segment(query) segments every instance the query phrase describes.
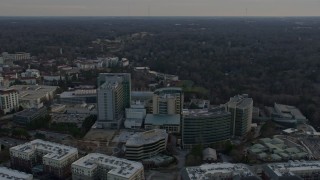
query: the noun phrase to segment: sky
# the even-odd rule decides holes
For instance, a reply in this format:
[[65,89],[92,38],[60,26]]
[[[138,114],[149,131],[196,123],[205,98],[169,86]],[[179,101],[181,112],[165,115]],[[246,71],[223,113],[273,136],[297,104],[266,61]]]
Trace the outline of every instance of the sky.
[[0,0],[0,16],[150,16],[232,16],[315,16],[320,16],[320,0]]

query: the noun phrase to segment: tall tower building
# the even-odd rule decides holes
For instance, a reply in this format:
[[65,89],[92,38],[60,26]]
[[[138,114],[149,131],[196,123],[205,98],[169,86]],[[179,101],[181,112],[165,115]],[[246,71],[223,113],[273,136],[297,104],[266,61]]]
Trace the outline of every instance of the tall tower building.
[[18,95],[18,91],[14,89],[0,89],[0,110],[2,110],[4,114],[11,112],[13,110],[17,110],[19,107]]
[[158,89],[154,92],[153,99],[153,114],[182,114],[182,112],[184,97],[183,92],[181,88],[173,87],[169,87],[165,88]]
[[119,79],[123,80],[121,82],[122,87],[123,85],[124,104],[125,108],[130,108],[131,98],[131,74],[129,73],[100,73],[98,79],[98,87],[99,87],[106,82],[111,82],[118,81]]
[[229,103],[228,101],[226,105],[227,111],[231,112],[231,134],[233,137],[236,136],[242,136],[249,132],[251,128],[252,120],[253,102],[252,98],[249,98],[247,94],[242,94],[244,95],[238,95],[230,98]]
[[130,74],[122,73],[124,74],[103,73],[98,76],[97,102],[98,104],[98,117],[97,126],[104,128],[120,128],[123,121],[124,114],[125,108],[130,107],[131,92],[131,83]]

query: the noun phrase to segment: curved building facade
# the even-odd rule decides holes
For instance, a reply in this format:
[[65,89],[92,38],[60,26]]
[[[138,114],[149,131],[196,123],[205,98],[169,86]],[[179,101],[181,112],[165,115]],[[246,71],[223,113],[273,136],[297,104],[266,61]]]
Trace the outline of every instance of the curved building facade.
[[224,108],[218,108],[211,111],[201,110],[191,110],[186,113],[183,118],[182,123],[182,133],[183,149],[191,149],[195,145],[201,144],[205,146],[209,146],[210,144],[230,139],[231,114],[231,113],[225,111]]
[[165,130],[159,129],[153,129],[155,130],[145,131],[147,132],[138,133],[132,136],[131,137],[126,143],[126,158],[130,160],[140,160],[145,158],[149,158],[158,154],[166,150],[167,142],[168,135]]

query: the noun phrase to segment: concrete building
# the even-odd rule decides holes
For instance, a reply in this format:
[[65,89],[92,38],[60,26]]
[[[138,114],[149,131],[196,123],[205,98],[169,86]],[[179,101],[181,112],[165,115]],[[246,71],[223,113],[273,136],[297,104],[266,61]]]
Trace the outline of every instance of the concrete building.
[[274,106],[273,110],[271,113],[272,120],[277,123],[284,126],[294,128],[292,127],[296,127],[297,124],[305,123],[308,121],[306,117],[300,112],[300,110],[293,106],[286,105],[280,104],[275,103]]
[[4,114],[6,114],[14,110],[18,110],[19,106],[19,102],[18,91],[14,89],[0,89],[0,110],[3,111]]
[[100,126],[103,128],[119,128],[121,125],[123,119],[124,111],[124,102],[123,87],[121,83],[122,82],[107,82],[103,84],[98,88],[97,94],[98,100],[97,98],[98,104],[98,126]]
[[10,152],[11,166],[16,169],[22,170],[27,172],[31,172],[32,168],[37,165],[43,165],[43,171],[46,173],[53,174],[57,178],[64,179],[70,175],[71,171],[71,165],[74,161],[78,159],[78,150],[75,148],[59,144],[41,140],[37,139],[30,142],[13,147],[10,148]]
[[148,131],[134,134],[128,139],[125,145],[126,149],[125,155],[127,159],[134,160],[139,160],[152,157],[166,150],[167,145],[167,141],[168,135],[165,130],[156,129]]
[[140,129],[142,125],[143,121],[146,116],[146,109],[142,108],[126,108],[126,119],[124,123],[125,128],[134,129]]
[[22,52],[18,52],[14,54],[10,54],[6,52],[4,52],[3,51],[2,56],[5,61],[8,60],[18,61],[21,60],[27,60],[31,59],[30,53]]
[[[131,74],[129,73],[100,73],[98,79],[98,87],[100,86],[106,82],[116,82],[114,81],[121,82],[121,83],[123,87],[124,101],[124,106],[125,108],[129,108],[130,107],[131,99]],[[121,79],[120,81],[118,80]]]
[[215,180],[215,179],[246,180],[259,180],[260,178],[250,170],[248,166],[243,164],[220,163],[219,163],[216,163],[212,164],[204,164],[200,166],[192,167],[186,167],[184,171],[182,173],[182,179],[185,180],[204,180],[211,179]]
[[95,89],[77,89],[79,90],[71,91],[66,91],[60,94],[59,99],[60,103],[65,104],[74,104],[91,103],[97,103],[97,90]]
[[126,73],[101,73],[98,78],[98,88],[97,92],[98,112],[98,117],[97,126],[101,128],[120,128],[122,125],[124,117],[124,113],[125,109],[130,107],[131,97],[131,75]]
[[295,160],[297,161],[292,161],[281,163],[266,164],[263,168],[262,178],[266,180],[316,180],[320,179],[320,161],[299,161]]
[[10,88],[16,89],[19,93],[19,104],[24,108],[39,108],[43,107],[43,102],[47,101],[51,101],[54,97],[55,94],[58,87],[59,86],[51,86],[33,85],[15,85]]
[[152,114],[153,112],[153,102],[152,104],[153,98],[153,92],[149,91],[132,91],[131,94],[131,106],[136,105],[136,104],[143,105],[146,110],[148,114]]
[[181,88],[173,87],[169,87],[165,88],[158,89],[154,92],[153,99],[153,114],[182,114],[182,110],[184,101],[184,97],[183,92]]
[[33,180],[33,176],[30,174],[26,174],[26,173],[11,169],[9,169],[5,167],[0,167],[0,179],[3,180]]
[[206,110],[189,110],[184,113],[182,120],[182,144],[184,149],[191,149],[195,145],[201,144],[205,146],[210,146],[210,144],[223,141],[230,139],[231,113],[226,111],[222,106],[218,108],[212,109],[210,111]]
[[34,108],[28,109],[26,109],[22,111],[15,113],[13,117],[13,121],[18,124],[21,125],[26,125],[30,123],[38,118],[39,118],[43,117],[47,115],[47,108],[45,107],[43,107],[39,109]]
[[181,132],[180,123],[181,125],[180,120],[181,118],[179,114],[165,115],[167,114],[160,115],[162,114],[147,114],[145,120],[144,125],[146,130],[159,129],[164,129],[169,133],[179,133]]
[[72,164],[72,180],[94,180],[98,179],[109,180],[144,180],[144,169],[141,163],[106,155],[102,154],[95,153],[91,153],[81,158]]
[[247,134],[251,129],[252,120],[253,102],[252,98],[249,98],[248,95],[244,94],[245,95],[238,95],[230,98],[229,102],[227,102],[226,106],[227,110],[231,113],[231,134],[234,138],[236,136],[241,137]]
[[216,162],[217,160],[217,154],[215,149],[209,148],[207,148],[202,151],[202,156],[203,162],[212,163],[212,162]]

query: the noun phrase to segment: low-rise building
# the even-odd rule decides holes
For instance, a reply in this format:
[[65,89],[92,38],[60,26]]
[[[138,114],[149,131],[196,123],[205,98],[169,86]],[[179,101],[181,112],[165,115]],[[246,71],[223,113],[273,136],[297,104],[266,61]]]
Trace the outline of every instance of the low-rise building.
[[59,96],[60,103],[65,104],[74,104],[91,103],[97,103],[97,93],[96,89],[77,89],[79,90],[71,91],[66,91],[60,94],[60,98]]
[[19,102],[18,91],[14,89],[0,89],[0,110],[2,110],[4,114],[6,114],[14,110],[18,110],[19,106]]
[[137,133],[131,136],[125,144],[126,150],[125,154],[127,159],[134,160],[139,160],[152,157],[166,150],[167,145],[167,141],[168,135],[165,130],[158,129],[154,129],[154,130],[147,131],[145,132]]
[[69,176],[71,172],[71,165],[78,157],[78,150],[75,148],[51,142],[36,139],[27,143],[16,146],[10,148],[10,154],[11,164],[13,168],[21,170],[28,172],[31,172],[32,168],[37,165],[43,165],[43,170],[44,172],[52,174],[58,178],[63,179]]
[[18,170],[9,169],[5,167],[0,167],[0,179],[3,180],[33,180],[33,175],[24,173],[25,172],[16,171]]
[[217,154],[215,149],[209,148],[207,148],[203,150],[202,153],[203,161],[209,163],[216,162],[217,160]]
[[26,125],[39,118],[43,117],[47,115],[47,108],[45,107],[43,107],[39,109],[34,108],[28,109],[26,109],[22,111],[15,113],[13,117],[13,121],[18,124],[22,125]]
[[248,166],[243,164],[220,163],[219,163],[215,163],[211,164],[204,164],[200,166],[190,167],[186,167],[182,174],[182,176],[183,180],[198,180],[217,179],[230,179],[239,180],[259,180],[260,178],[250,170]]
[[278,163],[268,164],[263,167],[263,171],[262,175],[263,179],[270,180],[286,180],[290,179],[295,180],[295,179],[300,180],[313,180],[320,179],[320,161],[288,161],[290,162]]
[[165,114],[147,114],[146,116],[144,125],[146,130],[159,129],[164,129],[169,133],[180,133],[180,122],[181,116],[178,114],[167,115]]
[[98,179],[119,180],[144,180],[144,168],[141,163],[106,155],[102,154],[95,153],[91,153],[81,158],[72,164],[72,180],[94,180]]
[[126,115],[126,119],[124,123],[125,128],[133,129],[137,129],[141,128],[143,121],[146,115],[146,109],[142,108],[126,108],[126,112],[125,110]]
[[296,127],[297,124],[305,123],[308,121],[306,117],[300,112],[300,110],[293,106],[286,105],[280,104],[275,103],[274,106],[272,113],[271,111],[272,120],[277,123],[284,126],[291,127]]
[[55,94],[58,87],[59,86],[54,86],[26,85],[15,85],[10,88],[12,88],[16,89],[19,93],[19,101],[20,105],[24,108],[39,108],[43,107],[43,102],[47,101],[51,101],[54,97]]

